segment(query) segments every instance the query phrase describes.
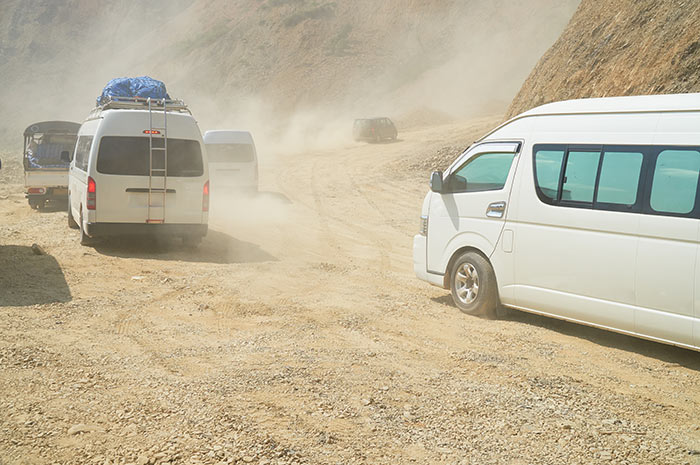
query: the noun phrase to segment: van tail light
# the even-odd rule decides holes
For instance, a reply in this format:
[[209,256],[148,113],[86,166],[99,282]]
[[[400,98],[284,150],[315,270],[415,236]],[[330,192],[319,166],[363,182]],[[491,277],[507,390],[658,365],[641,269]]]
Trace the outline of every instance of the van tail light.
[[209,182],[208,180],[204,185],[203,190],[203,196],[202,211],[204,212],[208,212],[209,210],[209,199],[210,195]]
[[96,182],[92,177],[88,177],[87,189],[87,193],[86,206],[88,210],[96,210]]
[[46,188],[42,187],[36,187],[34,188],[28,188],[28,193],[31,194],[37,194],[42,195],[46,193]]

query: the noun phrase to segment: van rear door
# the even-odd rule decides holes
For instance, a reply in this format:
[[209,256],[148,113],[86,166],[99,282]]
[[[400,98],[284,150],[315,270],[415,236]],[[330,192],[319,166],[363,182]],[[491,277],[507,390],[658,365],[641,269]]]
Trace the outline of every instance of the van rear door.
[[210,177],[212,185],[212,189],[216,190],[221,189],[244,188],[251,187],[257,185],[257,176],[256,169],[257,161],[255,147],[252,143],[212,143],[206,145],[209,163]]
[[[199,224],[203,222],[202,205],[204,183],[206,179],[202,155],[201,142],[198,140],[167,138],[167,174],[165,150],[154,150],[151,166],[149,136],[103,136],[100,141],[96,165],[97,202],[96,221],[102,223],[134,223],[159,222],[185,224]],[[153,146],[157,149],[165,148],[165,139],[153,137]]]

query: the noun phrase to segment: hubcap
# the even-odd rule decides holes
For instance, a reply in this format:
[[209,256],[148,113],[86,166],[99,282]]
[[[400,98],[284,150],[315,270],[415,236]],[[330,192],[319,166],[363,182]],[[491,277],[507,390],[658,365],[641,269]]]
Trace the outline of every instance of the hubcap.
[[456,293],[460,301],[465,304],[472,304],[478,296],[479,288],[479,277],[476,268],[471,263],[465,262],[457,270],[455,274],[455,285]]

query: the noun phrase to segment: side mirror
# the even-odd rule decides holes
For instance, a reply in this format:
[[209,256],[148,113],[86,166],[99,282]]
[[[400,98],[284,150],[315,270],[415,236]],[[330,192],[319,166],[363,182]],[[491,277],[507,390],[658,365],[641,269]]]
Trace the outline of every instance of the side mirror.
[[431,173],[430,183],[430,187],[432,192],[439,193],[443,193],[444,188],[443,181],[443,175],[442,171],[435,171]]
[[71,163],[70,154],[68,151],[62,151],[60,155],[61,162],[62,161],[67,163]]

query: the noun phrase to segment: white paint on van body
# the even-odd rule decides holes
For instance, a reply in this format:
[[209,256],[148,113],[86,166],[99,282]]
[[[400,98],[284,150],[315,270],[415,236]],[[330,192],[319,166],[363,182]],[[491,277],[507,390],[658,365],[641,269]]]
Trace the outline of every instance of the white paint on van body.
[[700,350],[700,219],[561,206],[544,203],[536,194],[533,149],[536,144],[664,146],[700,147],[700,94],[596,99],[554,103],[529,111],[504,124],[479,141],[457,160],[445,174],[445,179],[453,169],[478,152],[484,144],[523,140],[517,165],[512,168],[503,191],[461,194],[480,206],[510,197],[498,244],[493,245],[494,229],[482,210],[480,220],[462,224],[456,210],[446,215],[443,207],[454,195],[428,192],[421,215],[429,217],[428,235],[414,237],[414,267],[417,277],[443,287],[449,261],[460,249],[453,246],[454,241],[466,238],[459,246],[479,249],[492,263],[497,279],[501,302],[507,306],[685,347]]
[[[148,189],[150,177],[104,174],[97,171],[97,162],[101,138],[108,136],[149,137],[143,133],[150,128],[149,111],[129,109],[109,109],[101,112],[101,116],[84,121],[77,136],[92,136],[93,140],[88,159],[87,172],[75,167],[75,154],[71,163],[69,181],[70,209],[77,222],[82,217],[85,223],[112,223],[145,224],[148,217],[148,194],[144,192],[127,192],[127,189]],[[167,194],[165,209],[165,224],[187,224],[206,225],[208,221],[208,213],[203,211],[203,188],[208,179],[206,152],[197,123],[190,114],[169,112],[167,116],[168,139],[183,139],[196,141],[201,149],[204,169],[202,176],[192,177],[167,176],[167,189],[175,192]],[[87,210],[85,203],[87,189],[88,175],[95,180],[97,188],[97,204],[95,210]],[[163,111],[153,110],[153,127],[163,127]],[[163,187],[163,178],[153,176],[153,188]],[[157,203],[161,196],[155,193],[152,203]],[[159,210],[156,215],[162,216],[163,211]]]
[[212,158],[209,162],[209,166],[211,185],[214,192],[236,190],[241,189],[257,191],[258,185],[258,161],[254,141],[250,132],[229,130],[210,130],[205,133],[203,139],[208,150],[215,146],[225,146],[233,144],[246,145],[252,147],[253,159],[247,162],[238,162],[230,160],[225,161]]

